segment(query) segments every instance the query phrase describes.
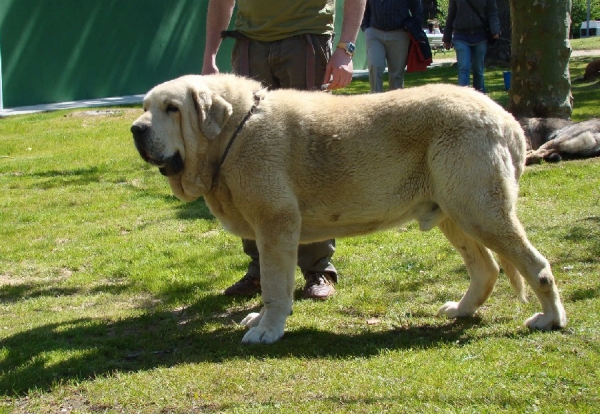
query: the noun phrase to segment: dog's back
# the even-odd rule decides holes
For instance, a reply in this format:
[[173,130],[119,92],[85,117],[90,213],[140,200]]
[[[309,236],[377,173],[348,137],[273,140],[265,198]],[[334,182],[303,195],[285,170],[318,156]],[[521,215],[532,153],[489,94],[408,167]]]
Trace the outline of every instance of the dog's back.
[[[320,92],[274,91],[269,93],[261,103],[255,119],[249,120],[246,134],[251,135],[240,150],[247,154],[269,154],[258,162],[249,159],[259,176],[273,176],[283,168],[286,172],[283,187],[289,187],[298,201],[303,221],[303,241],[319,240],[326,232],[331,238],[365,233],[394,226],[403,221],[417,219],[423,229],[431,229],[445,214],[442,206],[450,204],[449,199],[457,200],[474,196],[464,191],[484,191],[481,185],[494,185],[493,181],[504,180],[512,199],[516,199],[517,181],[524,169],[525,139],[521,128],[511,115],[483,94],[470,89],[447,85],[433,85],[373,95],[348,96],[326,95]],[[253,189],[271,184],[252,180]],[[262,119],[268,120],[268,127]]]

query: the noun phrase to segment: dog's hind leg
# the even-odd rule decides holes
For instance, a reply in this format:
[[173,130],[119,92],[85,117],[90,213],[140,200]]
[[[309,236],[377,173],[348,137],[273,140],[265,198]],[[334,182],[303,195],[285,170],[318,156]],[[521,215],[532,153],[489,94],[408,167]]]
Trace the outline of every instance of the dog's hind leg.
[[506,214],[502,214],[499,210],[491,208],[486,211],[486,218],[477,221],[472,214],[469,218],[463,217],[461,225],[464,230],[474,238],[480,240],[485,246],[494,251],[505,260],[511,262],[521,274],[537,296],[542,306],[542,313],[536,314],[525,321],[525,325],[533,329],[547,330],[565,327],[567,320],[565,311],[561,302],[558,290],[549,264],[546,258],[539,253],[531,244],[527,238],[521,224],[516,216],[514,209]]
[[[531,287],[540,301],[543,312],[536,314],[524,322],[530,328],[546,330],[565,327],[567,319],[549,263],[530,243],[516,214],[516,205],[518,194],[517,180],[522,169],[520,151],[516,150],[512,154],[508,147],[499,145],[494,147],[495,155],[484,162],[472,162],[473,168],[459,170],[452,174],[435,174],[434,179],[438,186],[438,203],[446,215],[465,233],[476,241],[512,263]],[[470,140],[470,150],[485,154],[484,140]],[[462,312],[463,300],[457,304],[457,311],[447,311],[446,314]],[[474,302],[464,302],[465,309],[474,307]],[[478,297],[468,291],[464,300]],[[488,296],[490,292],[484,291],[478,295],[480,299]],[[480,150],[474,146],[482,142]],[[449,162],[438,158],[438,162]],[[485,283],[483,288],[490,285]]]
[[448,302],[439,309],[438,315],[444,315],[450,318],[472,316],[481,305],[485,302],[492,292],[498,277],[499,272],[499,268],[490,251],[484,246],[469,236],[458,226],[452,220],[447,218],[437,225],[441,230],[450,242],[460,253],[465,263],[470,279],[470,285],[467,291],[459,302]]
[[542,313],[538,313],[525,321],[525,325],[533,329],[549,330],[564,327],[567,321],[566,314],[549,264],[546,258],[535,249],[528,240],[517,219],[513,216],[511,222],[515,224],[509,228],[515,231],[511,236],[496,240],[495,246],[489,245],[493,250],[510,262],[519,270],[538,298],[542,307]]
[[511,285],[515,291],[519,300],[524,303],[528,302],[525,290],[524,280],[521,274],[511,262],[500,255],[499,257],[500,264],[507,276]]

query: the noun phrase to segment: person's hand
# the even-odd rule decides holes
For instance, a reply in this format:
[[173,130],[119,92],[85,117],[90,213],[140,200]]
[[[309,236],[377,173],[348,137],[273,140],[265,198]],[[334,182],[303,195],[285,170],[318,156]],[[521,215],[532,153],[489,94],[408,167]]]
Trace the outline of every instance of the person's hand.
[[500,33],[495,33],[493,36],[493,38],[497,40],[498,39],[500,38]]
[[342,49],[336,48],[333,54],[327,64],[326,69],[325,77],[323,81],[323,85],[328,85],[327,89],[332,90],[342,88],[348,85],[352,81],[353,69],[353,64],[351,56],[347,55]]
[[205,63],[203,64],[201,72],[202,75],[206,75],[215,74],[219,73],[219,70],[217,66],[215,61],[211,61],[213,62]]
[[450,50],[452,47],[452,43],[448,42],[444,42],[443,44],[445,49],[448,50]]

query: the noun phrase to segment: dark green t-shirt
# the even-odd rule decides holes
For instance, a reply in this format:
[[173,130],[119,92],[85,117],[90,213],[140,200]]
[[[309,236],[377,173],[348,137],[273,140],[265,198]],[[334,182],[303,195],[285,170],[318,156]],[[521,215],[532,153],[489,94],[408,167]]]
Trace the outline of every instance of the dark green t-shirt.
[[320,34],[333,34],[335,5],[335,0],[237,0],[237,14],[234,28],[254,40],[265,41],[274,41],[305,33]]

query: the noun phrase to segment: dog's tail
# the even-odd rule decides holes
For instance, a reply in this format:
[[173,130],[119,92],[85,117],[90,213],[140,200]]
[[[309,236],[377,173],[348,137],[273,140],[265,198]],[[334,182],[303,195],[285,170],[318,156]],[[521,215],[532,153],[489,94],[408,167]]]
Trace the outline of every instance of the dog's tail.
[[508,278],[511,285],[515,291],[519,300],[524,303],[527,303],[527,297],[526,293],[524,280],[521,274],[511,262],[500,256],[499,258],[501,266],[504,270]]

